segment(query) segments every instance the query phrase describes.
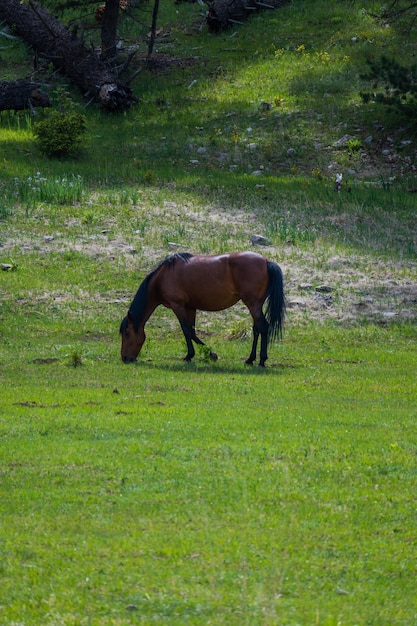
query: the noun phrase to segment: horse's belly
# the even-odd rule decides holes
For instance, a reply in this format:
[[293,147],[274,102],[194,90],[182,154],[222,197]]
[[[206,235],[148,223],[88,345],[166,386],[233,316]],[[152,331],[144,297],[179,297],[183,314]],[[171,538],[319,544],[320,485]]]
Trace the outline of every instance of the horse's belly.
[[188,303],[188,307],[195,309],[206,311],[218,311],[226,309],[236,304],[240,299],[237,294],[229,294],[219,293],[215,290],[208,290],[205,294],[198,297],[191,298]]

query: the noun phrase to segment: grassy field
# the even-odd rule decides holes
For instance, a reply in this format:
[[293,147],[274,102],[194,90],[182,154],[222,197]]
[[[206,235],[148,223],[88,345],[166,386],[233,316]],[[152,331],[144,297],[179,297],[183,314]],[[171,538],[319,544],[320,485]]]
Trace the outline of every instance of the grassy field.
[[[87,145],[78,159],[52,160],[41,154],[33,136],[33,120],[26,114],[1,113],[0,226],[0,399],[0,623],[9,626],[123,626],[131,624],[385,626],[417,624],[416,576],[417,410],[417,227],[415,203],[415,143],[412,129],[375,105],[362,106],[359,95],[366,56],[390,50],[409,62],[415,49],[415,36],[372,20],[356,4],[297,1],[274,13],[260,13],[244,25],[214,37],[202,29],[201,7],[188,5],[162,6],[157,72],[143,68],[134,85],[141,103],[123,116],[109,116],[74,99],[87,118]],[[256,233],[268,238],[269,246],[255,248],[280,264],[284,272],[289,312],[282,342],[271,346],[266,370],[244,366],[251,344],[249,315],[243,306],[196,318],[201,337],[220,355],[215,364],[200,350],[191,364],[183,362],[185,342],[173,313],[159,308],[147,325],[147,339],[137,364],[126,366],[120,360],[119,325],[143,277],[164,257],[176,250],[215,253],[252,248],[249,237]],[[31,57],[19,41],[0,40],[5,79],[28,74]],[[124,45],[133,45],[138,29],[124,22]],[[337,172],[344,174],[341,193],[332,191]]]
[[[217,351],[229,353],[213,366],[200,358],[192,366],[179,361],[178,339],[164,338],[164,350],[153,341],[139,366],[121,367],[108,332],[102,338],[81,332],[75,325],[55,340],[55,360],[49,361],[35,355],[50,354],[54,332],[42,324],[29,347],[23,336],[0,355],[8,370],[2,373],[2,470],[1,483],[2,623],[47,624],[211,623],[216,624],[412,624],[417,610],[415,595],[416,383],[410,374],[415,367],[415,330],[370,328],[336,330],[313,326],[292,330],[284,345],[276,349],[266,372],[240,364],[248,348],[245,342],[224,342]],[[82,366],[73,367],[74,345],[82,359]]]

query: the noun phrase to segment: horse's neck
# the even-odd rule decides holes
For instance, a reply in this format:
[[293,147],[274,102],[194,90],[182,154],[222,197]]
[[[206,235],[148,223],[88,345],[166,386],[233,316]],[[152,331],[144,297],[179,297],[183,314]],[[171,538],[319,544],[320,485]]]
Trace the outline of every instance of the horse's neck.
[[146,299],[143,317],[142,322],[144,326],[145,324],[154,311],[161,303],[161,301],[158,297],[158,291],[155,286],[154,276],[149,281],[147,286]]
[[152,283],[152,278],[147,277],[140,286],[136,294],[130,307],[130,312],[134,320],[135,327],[139,328],[143,328],[149,318],[159,303],[156,298],[156,291]]

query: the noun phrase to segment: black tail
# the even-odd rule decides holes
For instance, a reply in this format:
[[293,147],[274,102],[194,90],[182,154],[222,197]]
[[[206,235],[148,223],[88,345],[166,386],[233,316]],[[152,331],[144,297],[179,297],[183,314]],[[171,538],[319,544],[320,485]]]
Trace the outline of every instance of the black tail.
[[282,333],[284,322],[286,306],[285,304],[284,285],[282,270],[275,262],[267,261],[267,268],[269,281],[266,299],[267,305],[265,315],[269,325],[268,334],[268,342],[282,337]]

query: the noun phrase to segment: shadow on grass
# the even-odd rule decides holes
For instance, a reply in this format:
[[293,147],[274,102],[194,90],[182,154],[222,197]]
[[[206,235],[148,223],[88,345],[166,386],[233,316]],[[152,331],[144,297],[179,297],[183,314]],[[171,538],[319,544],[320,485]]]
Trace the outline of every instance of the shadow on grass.
[[144,370],[154,370],[170,372],[201,374],[235,375],[264,376],[281,374],[288,369],[293,369],[297,367],[295,364],[271,361],[264,367],[260,367],[255,364],[252,366],[246,365],[243,359],[240,364],[225,362],[211,362],[203,360],[197,360],[190,362],[186,362],[180,359],[177,362],[172,359],[163,359],[157,363],[152,360],[138,360],[128,366]]

